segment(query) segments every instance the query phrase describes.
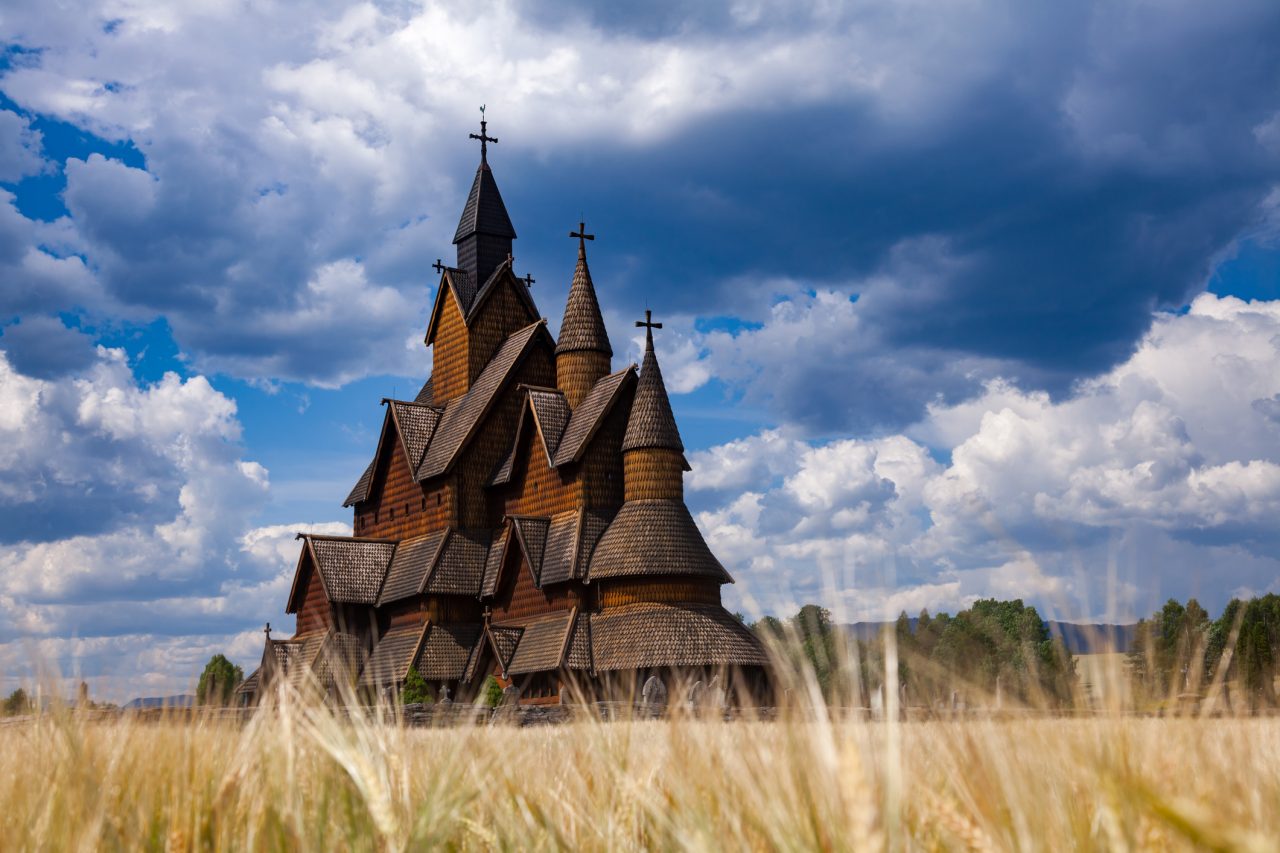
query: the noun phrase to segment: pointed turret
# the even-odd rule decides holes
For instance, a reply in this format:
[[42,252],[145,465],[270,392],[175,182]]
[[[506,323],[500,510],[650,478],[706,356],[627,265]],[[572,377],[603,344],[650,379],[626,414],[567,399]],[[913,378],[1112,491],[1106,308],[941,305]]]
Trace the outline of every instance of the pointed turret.
[[557,386],[563,393],[571,408],[575,408],[587,395],[598,380],[610,373],[612,352],[586,258],[585,240],[594,240],[594,235],[585,234],[585,223],[580,223],[578,231],[569,234],[579,240],[578,258],[562,323],[556,351]]
[[646,321],[637,321],[637,326],[646,327],[646,347],[636,391],[623,441],[625,501],[656,498],[683,499],[682,473],[689,468],[683,454],[684,449],[655,353],[652,330],[662,324],[651,322],[651,311],[646,311]]
[[511,253],[516,234],[487,161],[487,143],[498,143],[498,138],[488,136],[482,108],[481,133],[469,135],[482,143],[482,156],[453,241],[457,248],[457,267],[465,271],[477,288],[484,284],[492,273]]

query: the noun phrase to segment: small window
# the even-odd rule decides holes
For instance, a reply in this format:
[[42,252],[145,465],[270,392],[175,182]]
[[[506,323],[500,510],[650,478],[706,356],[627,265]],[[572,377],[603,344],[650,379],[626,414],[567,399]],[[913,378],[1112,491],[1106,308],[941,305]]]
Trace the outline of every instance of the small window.
[[407,501],[404,505],[404,513],[407,517],[410,513],[410,505]]
[[421,509],[425,511],[425,510],[427,506],[427,501],[425,497],[425,495],[421,500]]
[[442,493],[438,493],[437,496],[437,506],[442,505]]
[[394,507],[390,507],[389,510],[389,520],[394,520],[395,516],[394,511]]

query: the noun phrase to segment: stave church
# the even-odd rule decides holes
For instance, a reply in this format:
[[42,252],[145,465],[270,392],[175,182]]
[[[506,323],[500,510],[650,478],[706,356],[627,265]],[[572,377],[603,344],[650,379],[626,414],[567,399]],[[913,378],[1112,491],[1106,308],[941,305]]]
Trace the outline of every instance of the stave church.
[[272,638],[269,625],[260,666],[237,691],[241,702],[252,705],[280,679],[336,696],[348,685],[367,698],[395,696],[414,671],[437,696],[474,702],[493,678],[508,698],[522,704],[554,704],[578,698],[638,697],[641,684],[673,690],[691,680],[721,679],[729,698],[762,697],[768,689],[767,656],[755,636],[721,605],[721,586],[734,581],[709,548],[684,503],[683,476],[689,467],[655,351],[654,323],[646,310],[643,363],[614,369],[612,348],[588,265],[586,227],[572,231],[578,256],[557,339],[531,296],[532,277],[517,275],[512,249],[516,234],[486,155],[494,139],[480,121],[480,161],[455,234],[456,265],[435,264],[439,278],[424,342],[432,351],[432,373],[413,400],[383,399],[382,431],[367,467],[343,503],[354,512],[352,537],[299,534],[300,552],[285,611],[297,618],[292,638]]

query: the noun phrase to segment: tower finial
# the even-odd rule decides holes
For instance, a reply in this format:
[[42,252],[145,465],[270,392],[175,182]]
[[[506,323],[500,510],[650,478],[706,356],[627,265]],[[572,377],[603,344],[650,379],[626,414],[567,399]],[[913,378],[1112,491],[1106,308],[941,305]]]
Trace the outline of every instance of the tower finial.
[[585,223],[580,221],[578,230],[569,232],[569,237],[579,239],[580,245],[579,250],[581,255],[585,255],[585,240],[590,240],[594,241],[595,235],[585,233]]
[[487,122],[485,118],[485,105],[480,105],[481,119],[481,133],[477,134],[473,133],[469,134],[469,138],[481,141],[482,149],[482,164],[487,164],[487,143],[491,142],[497,144],[499,140],[495,137],[491,137],[487,135]]
[[264,629],[264,633],[266,636],[266,638],[269,642],[272,631],[271,627],[269,622],[267,622]]
[[652,314],[651,310],[645,309],[645,320],[641,321],[635,321],[635,327],[646,327],[646,347],[649,351],[653,349],[653,328],[662,329],[662,323],[654,323],[651,318]]

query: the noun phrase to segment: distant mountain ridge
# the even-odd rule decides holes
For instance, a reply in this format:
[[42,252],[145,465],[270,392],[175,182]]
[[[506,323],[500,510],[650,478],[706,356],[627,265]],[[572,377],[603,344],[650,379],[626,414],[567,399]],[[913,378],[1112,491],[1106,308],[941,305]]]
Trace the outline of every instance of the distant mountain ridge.
[[[1046,624],[1052,637],[1061,638],[1068,651],[1073,654],[1091,654],[1109,652],[1128,652],[1132,646],[1136,624],[1086,623],[1076,623],[1047,620]],[[877,638],[886,627],[892,627],[895,622],[858,622],[843,626],[862,642]],[[918,621],[916,617],[910,617],[910,628],[914,632]]]

